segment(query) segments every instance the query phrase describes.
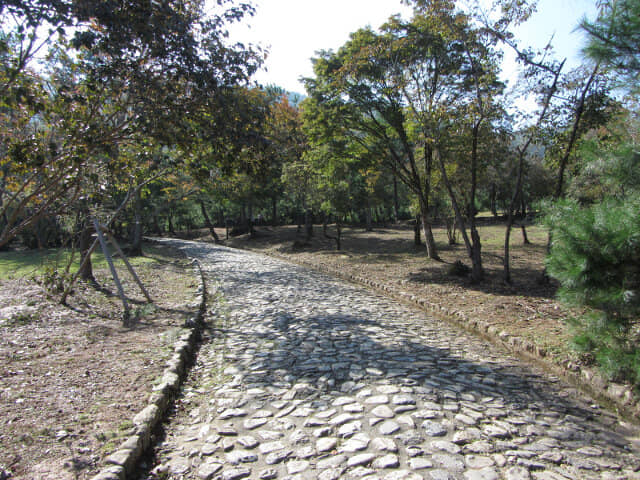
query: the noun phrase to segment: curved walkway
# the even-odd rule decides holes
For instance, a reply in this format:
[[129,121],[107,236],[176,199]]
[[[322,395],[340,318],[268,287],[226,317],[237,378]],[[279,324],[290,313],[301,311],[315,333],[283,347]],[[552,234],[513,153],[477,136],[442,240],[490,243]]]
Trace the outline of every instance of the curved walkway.
[[157,448],[157,462],[148,478],[201,479],[423,479],[605,479],[640,478],[640,460],[635,427],[623,424],[567,385],[514,358],[497,347],[424,313],[336,279],[270,258],[243,251],[194,242],[171,241],[190,256],[198,258],[220,297],[208,314],[211,329],[166,432],[166,438]]

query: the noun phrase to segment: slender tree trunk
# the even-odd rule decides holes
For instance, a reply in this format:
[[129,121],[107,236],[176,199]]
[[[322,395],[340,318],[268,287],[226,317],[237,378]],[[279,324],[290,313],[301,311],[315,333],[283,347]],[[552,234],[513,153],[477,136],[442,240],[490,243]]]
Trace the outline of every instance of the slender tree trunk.
[[436,150],[436,154],[442,177],[443,182],[448,193],[454,210],[457,223],[467,251],[468,256],[472,262],[472,272],[471,277],[474,282],[478,282],[482,280],[484,275],[481,258],[481,248],[479,236],[474,223],[471,232],[471,241],[468,236],[464,219],[454,191],[445,168],[444,162]]
[[304,215],[302,211],[296,209],[295,214],[296,221],[297,225],[297,235],[300,235],[302,231],[302,225],[304,222]]
[[397,224],[399,221],[399,213],[400,209],[399,204],[398,187],[398,183],[396,174],[394,172],[393,177],[393,210],[394,222]]
[[494,217],[498,217],[497,208],[497,204],[496,200],[497,194],[496,184],[493,182],[491,183],[490,192],[490,209]]
[[472,276],[473,282],[480,282],[484,277],[484,272],[482,264],[481,249],[481,242],[476,222],[477,211],[475,202],[477,185],[478,153],[477,154],[478,147],[479,131],[483,118],[480,118],[474,125],[472,143],[471,176],[471,190],[468,208],[468,216],[470,224],[471,242]]
[[253,203],[251,199],[250,199],[248,203],[247,229],[249,236],[249,238],[254,238],[255,234],[253,219]]
[[7,216],[7,212],[2,209],[4,201],[4,196],[6,181],[6,173],[8,170],[8,166],[3,164],[2,169],[3,174],[1,179],[0,177],[0,211],[2,211],[2,215],[0,217],[0,232],[4,231],[5,226],[7,226],[9,220]]
[[137,191],[134,198],[134,226],[132,234],[131,245],[129,253],[130,256],[140,256],[143,254],[142,249],[142,207],[141,196],[139,191]]
[[531,242],[529,241],[526,229],[526,227],[523,223],[521,226],[521,230],[523,239],[523,243],[526,245],[531,244]]
[[365,229],[368,233],[369,232],[373,231],[372,216],[372,211],[370,203],[370,199],[371,198],[367,197],[367,204],[365,210],[365,220],[366,224]]
[[454,217],[449,217],[449,215],[446,219],[446,223],[448,240],[449,245],[455,245],[457,244],[456,233],[456,222]]
[[418,214],[415,219],[413,226],[414,234],[414,245],[416,246],[420,246],[422,245],[421,238],[421,224],[420,217]]
[[312,212],[311,209],[307,208],[306,210],[305,208],[304,218],[306,243],[310,241],[313,234]]
[[205,203],[203,200],[199,200],[198,202],[204,219],[206,228],[208,229],[216,244],[220,243],[220,239],[215,231],[215,228],[211,221],[207,211]]
[[[559,163],[559,167],[558,174],[554,196],[554,200],[558,200],[564,197],[564,175],[571,155],[578,138],[578,133],[584,111],[586,98],[591,87],[600,69],[600,63],[597,63],[594,67],[590,76],[581,93],[576,109],[573,125],[569,139]],[[552,241],[552,232],[549,230],[547,242],[547,252],[550,252]],[[540,280],[545,283],[549,281],[545,266]]]
[[481,249],[482,248],[479,233],[476,226],[475,220],[476,219],[472,218],[470,227],[472,246],[472,278],[474,282],[479,282],[484,279],[484,272],[482,264]]
[[171,210],[172,209],[170,209],[167,216],[168,230],[171,234],[175,236],[175,228],[173,222],[173,214]]
[[[510,260],[510,240],[511,230],[515,221],[514,216],[514,211],[518,202],[519,197],[522,193],[522,182],[525,163],[525,156],[529,146],[533,140],[533,136],[530,136],[526,141],[523,146],[518,149],[518,169],[516,185],[514,191],[507,213],[507,224],[505,233],[503,267],[503,278],[505,283],[511,283]],[[564,64],[564,60],[554,73],[554,80],[547,92],[543,103],[543,107],[538,117],[536,125],[538,127],[544,119],[549,108],[551,100],[557,89],[557,85],[560,74]],[[542,272],[542,278],[546,278],[546,273]]]
[[422,227],[425,239],[425,243],[427,250],[427,256],[431,259],[436,260],[440,260],[438,255],[435,241],[432,230],[432,227],[427,213],[423,211],[421,214],[421,219]]
[[37,247],[38,250],[44,250],[46,243],[44,231],[44,223],[43,219],[42,219],[34,223],[33,230],[36,237]]
[[323,224],[323,233],[325,237],[336,242],[336,250],[339,251],[341,250],[341,232],[339,216],[336,216],[336,236],[330,235],[328,232],[328,227],[329,215],[325,213]]
[[272,222],[271,222],[274,227],[278,225],[277,201],[277,200],[278,199],[274,196],[271,200],[272,200]]
[[519,195],[521,194],[522,174],[524,166],[524,157],[527,151],[523,150],[519,152],[519,160],[518,173],[514,195],[509,205],[507,215],[507,223],[505,233],[504,249],[503,268],[503,279],[505,283],[510,284],[512,281],[510,267],[510,239],[511,233],[515,220],[515,207],[517,204]]
[[79,249],[81,253],[81,259],[86,260],[79,273],[80,278],[84,280],[95,281],[92,268],[92,264],[90,256],[90,250],[92,243],[92,235],[93,229],[90,221],[88,217],[89,212],[85,210],[82,214],[81,231],[79,241]]

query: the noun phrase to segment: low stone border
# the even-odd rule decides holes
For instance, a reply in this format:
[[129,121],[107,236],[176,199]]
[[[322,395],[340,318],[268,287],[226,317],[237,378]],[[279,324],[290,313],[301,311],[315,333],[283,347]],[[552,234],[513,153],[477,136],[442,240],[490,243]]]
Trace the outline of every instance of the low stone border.
[[133,418],[134,433],[123,442],[117,451],[107,457],[101,470],[92,480],[125,480],[134,470],[142,454],[149,448],[153,431],[162,420],[167,409],[179,391],[181,384],[187,373],[187,367],[196,351],[196,347],[204,324],[204,314],[206,310],[207,293],[205,277],[199,262],[194,258],[193,262],[200,278],[200,285],[197,291],[196,300],[198,304],[198,310],[195,316],[187,320],[184,326],[190,332],[182,334],[174,345],[174,354],[167,362],[160,384],[154,387],[147,406]]
[[381,283],[368,278],[344,272],[326,265],[319,265],[308,261],[294,260],[289,257],[269,251],[268,255],[355,283],[378,291],[405,303],[411,304],[465,328],[505,347],[514,354],[534,360],[553,373],[565,379],[581,390],[585,391],[600,401],[616,409],[620,415],[637,423],[640,419],[640,398],[635,396],[630,386],[607,381],[603,376],[593,369],[566,364],[558,364],[548,360],[552,357],[545,349],[523,337],[512,335],[508,332],[482,320],[469,318],[465,313],[402,291],[390,285]]

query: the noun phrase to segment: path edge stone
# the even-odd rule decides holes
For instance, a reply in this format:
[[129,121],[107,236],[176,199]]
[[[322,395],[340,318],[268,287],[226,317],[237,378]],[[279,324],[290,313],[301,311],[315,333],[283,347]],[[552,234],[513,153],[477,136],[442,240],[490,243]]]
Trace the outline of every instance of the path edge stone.
[[188,333],[183,333],[173,345],[173,354],[166,363],[160,383],[153,388],[147,406],[133,417],[134,433],[122,442],[116,451],[108,456],[104,461],[101,470],[90,480],[126,480],[134,471],[141,456],[151,445],[152,434],[158,425],[162,421],[167,410],[179,392],[180,387],[188,372],[188,367],[192,362],[196,353],[202,330],[205,325],[204,318],[207,302],[207,288],[205,275],[200,262],[196,259],[191,260],[200,283],[196,292],[195,302],[198,306],[196,313],[185,321],[183,328],[187,329]]
[[398,289],[391,285],[379,282],[363,276],[348,273],[324,264],[318,264],[304,260],[294,259],[275,252],[258,252],[242,249],[248,251],[273,257],[291,264],[302,266],[368,288],[373,289],[384,295],[431,313],[441,319],[457,325],[494,343],[502,346],[515,355],[534,361],[545,369],[567,381],[617,413],[622,418],[636,423],[640,423],[640,398],[633,394],[632,386],[610,382],[594,369],[585,367],[575,368],[569,363],[554,363],[552,353],[525,338],[510,334],[483,320],[472,319],[463,312],[425,299]]

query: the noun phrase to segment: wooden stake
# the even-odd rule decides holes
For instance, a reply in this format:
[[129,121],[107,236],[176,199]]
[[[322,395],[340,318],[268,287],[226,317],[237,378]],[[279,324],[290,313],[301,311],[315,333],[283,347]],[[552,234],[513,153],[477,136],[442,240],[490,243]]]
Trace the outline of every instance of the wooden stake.
[[97,220],[94,217],[93,221],[97,236],[101,246],[103,253],[111,271],[112,276],[117,288],[119,296],[123,304],[124,309],[123,322],[125,326],[128,325],[130,317],[130,309],[121,284],[110,253],[102,232],[101,228]]
[[[106,227],[109,227],[125,207],[134,193],[135,193],[145,186],[145,185],[166,174],[169,169],[167,168],[139,184],[134,188],[128,190],[127,194],[124,199],[113,214],[106,223]],[[96,248],[99,241],[97,238],[88,251],[86,256],[83,259],[80,267],[63,293],[60,303],[64,305],[66,304],[66,299],[74,285],[88,259]]]
[[120,257],[121,257],[130,273],[136,282],[149,303],[154,303],[132,266],[119,246],[116,240],[113,236],[106,228],[107,227],[102,226],[108,239],[114,247]]

